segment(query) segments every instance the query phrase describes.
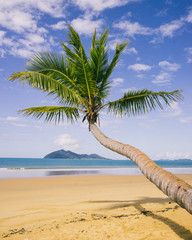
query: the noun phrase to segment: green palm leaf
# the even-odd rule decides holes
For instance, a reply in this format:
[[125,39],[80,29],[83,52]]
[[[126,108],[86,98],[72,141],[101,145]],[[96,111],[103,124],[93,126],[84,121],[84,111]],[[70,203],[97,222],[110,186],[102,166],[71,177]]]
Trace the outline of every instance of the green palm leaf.
[[81,95],[87,99],[90,103],[91,105],[92,100],[92,96],[96,95],[95,94],[95,86],[94,81],[92,78],[92,72],[87,56],[86,56],[84,48],[82,44],[79,36],[77,32],[69,25],[69,31],[68,36],[69,38],[67,42],[71,46],[72,50],[65,44],[61,43],[64,49],[66,56],[67,61],[70,65],[70,66],[73,70],[74,77],[76,80],[76,84],[80,87],[80,91]]
[[108,66],[108,52],[106,46],[107,42],[108,32],[109,29],[107,28],[103,34],[101,34],[100,38],[96,40],[96,30],[95,32],[92,41],[92,47],[90,50],[90,64],[92,71],[92,78],[94,79],[95,83],[96,90],[100,99],[107,97],[109,93],[108,90],[110,88],[109,85],[109,81],[108,84],[106,86],[105,91],[101,91],[99,90],[103,81],[103,79],[106,73]]
[[74,107],[70,107],[54,106],[43,106],[39,107],[34,107],[25,109],[18,111],[24,113],[24,115],[28,116],[32,116],[39,119],[45,116],[45,121],[49,122],[54,120],[55,122],[56,123],[62,121],[64,121],[65,118],[69,121],[73,123],[75,121],[80,117],[79,112],[79,111],[83,111],[80,109],[78,109]]
[[108,108],[108,112],[112,113],[115,115],[122,116],[127,115],[129,116],[134,115],[132,116],[144,114],[152,110],[155,110],[158,105],[161,109],[163,109],[163,105],[162,103],[163,101],[166,105],[170,105],[171,103],[182,99],[181,91],[180,90],[176,90],[171,92],[155,92],[145,89],[138,91],[130,91],[124,94],[124,95],[121,99],[107,103],[102,107],[107,106]]
[[46,121],[54,121],[58,123],[65,120],[73,122],[80,118],[80,112],[84,113],[83,120],[87,120],[89,124],[89,128],[98,141],[104,146],[133,160],[139,167],[146,177],[156,184],[156,186],[164,192],[181,206],[185,206],[188,211],[192,211],[191,204],[191,194],[187,195],[187,190],[191,191],[191,187],[181,181],[154,164],[143,152],[129,145],[125,145],[110,139],[100,132],[94,123],[99,123],[99,113],[103,108],[107,108],[109,113],[120,116],[129,115],[127,116],[144,114],[159,107],[163,110],[163,104],[169,105],[173,102],[182,100],[182,95],[180,90],[176,90],[171,92],[155,92],[145,89],[137,91],[130,91],[124,94],[122,98],[103,104],[109,93],[110,83],[109,78],[113,71],[119,59],[121,52],[125,49],[129,42],[125,42],[116,45],[116,51],[109,65],[108,62],[108,52],[106,47],[108,34],[108,29],[96,40],[96,29],[92,39],[92,45],[89,58],[86,54],[78,34],[69,24],[68,40],[67,45],[62,43],[65,55],[50,53],[40,53],[33,55],[27,63],[27,71],[14,72],[8,80],[12,81],[18,78],[20,82],[25,82],[29,85],[55,96],[59,99],[59,103],[63,106],[47,106],[27,108],[20,111],[27,116],[32,116],[39,119],[44,117]]
[[41,90],[56,97],[61,107],[38,107],[21,110],[26,115],[31,115],[38,118],[45,116],[46,121],[50,121],[54,119],[57,121],[63,120],[65,116],[68,120],[73,121],[78,120],[80,110],[84,115],[83,119],[87,119],[89,123],[97,122],[98,114],[101,109],[107,108],[109,113],[120,116],[129,115],[127,116],[144,114],[149,111],[159,107],[163,110],[163,103],[167,105],[171,103],[182,99],[181,91],[177,90],[172,92],[155,92],[145,89],[138,91],[130,91],[124,94],[122,98],[118,100],[105,103],[105,99],[108,97],[111,84],[109,78],[119,60],[120,55],[129,43],[128,41],[116,45],[116,51],[110,63],[108,63],[108,52],[107,48],[108,28],[96,39],[96,29],[93,35],[89,58],[86,54],[78,33],[69,25],[68,39],[67,44],[61,43],[64,50],[64,55],[53,53],[38,53],[33,55],[26,64],[27,71],[14,72],[8,80],[13,81],[18,78],[20,82],[24,82],[33,87]]
[[34,54],[26,64],[26,69],[31,72],[39,72],[56,79],[71,89],[75,90],[73,91],[78,91],[78,87],[75,83],[75,79],[73,78],[73,74],[69,70],[68,66],[65,60],[63,55],[54,53],[50,53],[42,52],[44,53],[40,53]]
[[130,42],[131,41],[126,41],[120,44],[117,43],[116,47],[116,51],[107,70],[104,78],[105,81],[109,78],[115,67],[119,60],[120,55],[121,53],[127,46]]
[[72,90],[68,87],[63,84],[59,81],[48,74],[43,73],[39,72],[19,71],[21,72],[14,72],[9,79],[10,81],[14,81],[15,79],[19,79],[19,82],[24,82],[33,87],[50,93],[51,94],[55,95],[60,99],[67,104],[78,106],[82,104],[81,98]]
[[75,53],[75,54],[79,55],[80,58],[81,56],[80,48],[81,50],[82,48],[83,58],[87,59],[87,56],[86,56],[84,48],[81,42],[81,40],[79,34],[69,25],[71,24],[68,24],[69,28],[68,35],[68,39],[67,43],[71,46]]
[[[63,85],[67,90],[72,93],[71,94],[76,95],[77,101],[79,101],[84,105],[86,105],[82,97],[81,96],[80,89],[81,89],[79,85],[77,85],[76,78],[75,78],[73,69],[71,68],[69,64],[64,58],[64,56],[60,54],[50,53],[43,52],[43,53],[34,54],[27,63],[26,66],[27,70],[31,72],[38,72],[47,76],[57,81]],[[55,95],[57,93],[56,92],[54,89],[49,93]],[[62,97],[60,98],[62,103],[66,103],[64,98]],[[70,97],[70,93],[68,94]]]
[[120,44],[117,44],[116,47],[116,51],[109,65],[106,70],[105,75],[104,75],[101,83],[98,90],[99,94],[99,95],[103,95],[110,87],[111,81],[110,83],[109,78],[113,71],[115,67],[119,60],[121,52],[124,50],[129,43],[129,40],[128,42],[124,42]]

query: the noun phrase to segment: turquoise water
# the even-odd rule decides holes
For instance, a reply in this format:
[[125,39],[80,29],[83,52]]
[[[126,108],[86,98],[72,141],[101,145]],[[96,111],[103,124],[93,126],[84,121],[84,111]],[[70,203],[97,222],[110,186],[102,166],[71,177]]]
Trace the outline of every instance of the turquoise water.
[[61,159],[57,158],[51,159],[29,158],[0,158],[0,168],[41,168],[50,168],[54,169],[61,168],[81,168],[108,167],[134,167],[136,166],[132,161],[128,160],[101,160],[89,159],[91,160],[85,159]]
[[[54,169],[59,168],[83,168],[108,167],[136,167],[136,165],[130,160],[96,160],[90,159],[92,160],[84,159],[57,159],[59,158],[52,159],[30,158],[0,158],[0,168],[36,168],[34,169],[40,168],[38,169],[45,168],[50,168]],[[164,167],[169,167],[178,168],[187,167],[192,168],[192,160],[182,159],[184,160],[161,160],[155,161],[159,166]]]
[[[51,159],[29,158],[0,158],[0,178],[40,177],[60,175],[75,175],[82,174],[80,175],[91,174],[102,174],[125,175],[137,175],[141,174],[141,173],[137,166],[130,160],[115,160],[107,159],[109,160],[77,159]],[[176,174],[192,174],[192,160],[182,159],[184,160],[161,160],[155,161],[157,165],[162,167],[167,170]]]

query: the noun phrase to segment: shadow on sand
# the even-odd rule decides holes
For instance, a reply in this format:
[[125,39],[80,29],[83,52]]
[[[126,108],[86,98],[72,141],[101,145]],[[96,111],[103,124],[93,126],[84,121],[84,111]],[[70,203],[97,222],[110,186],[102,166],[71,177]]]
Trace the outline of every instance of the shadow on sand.
[[170,199],[166,198],[167,199],[159,198],[150,198],[146,197],[139,200],[135,200],[131,201],[112,200],[108,201],[109,200],[93,201],[86,202],[91,204],[98,203],[107,203],[111,205],[105,208],[106,209],[110,210],[120,208],[131,207],[129,206],[135,207],[139,213],[135,214],[130,214],[115,216],[113,217],[119,218],[123,217],[136,216],[143,214],[147,217],[149,217],[162,222],[167,225],[171,229],[182,239],[187,240],[192,240],[192,232],[176,222],[166,217],[159,215],[159,213],[167,212],[167,211],[179,209],[180,207],[176,205],[173,207],[167,207],[163,209],[154,211],[147,210],[143,205],[147,203],[159,203],[163,205],[170,202]]

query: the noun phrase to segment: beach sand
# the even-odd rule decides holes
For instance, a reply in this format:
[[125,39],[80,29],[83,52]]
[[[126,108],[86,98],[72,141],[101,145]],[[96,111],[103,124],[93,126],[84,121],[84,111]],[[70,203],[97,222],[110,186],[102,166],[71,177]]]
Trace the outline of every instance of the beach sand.
[[[21,179],[4,179],[0,180],[0,239],[13,240],[89,240],[103,240],[107,239],[120,240],[128,239],[135,240],[175,240],[179,239],[192,240],[192,216],[186,211],[173,202],[143,176],[103,176],[93,175],[91,176],[65,176],[41,178]],[[179,177],[192,185],[192,175],[179,175]]]

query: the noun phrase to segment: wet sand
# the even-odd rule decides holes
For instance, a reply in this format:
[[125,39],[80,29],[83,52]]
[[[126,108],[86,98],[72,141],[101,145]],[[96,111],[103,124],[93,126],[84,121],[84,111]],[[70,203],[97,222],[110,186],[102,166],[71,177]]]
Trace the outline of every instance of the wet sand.
[[[186,211],[173,202],[150,182],[144,176],[111,176],[94,175],[90,176],[66,176],[39,178],[21,179],[0,179],[0,239],[15,240],[73,240],[77,239],[88,240],[103,240],[107,239],[120,240],[128,239],[135,240],[148,240],[179,239],[192,240],[192,216]],[[192,185],[192,175],[179,175],[179,177]]]

